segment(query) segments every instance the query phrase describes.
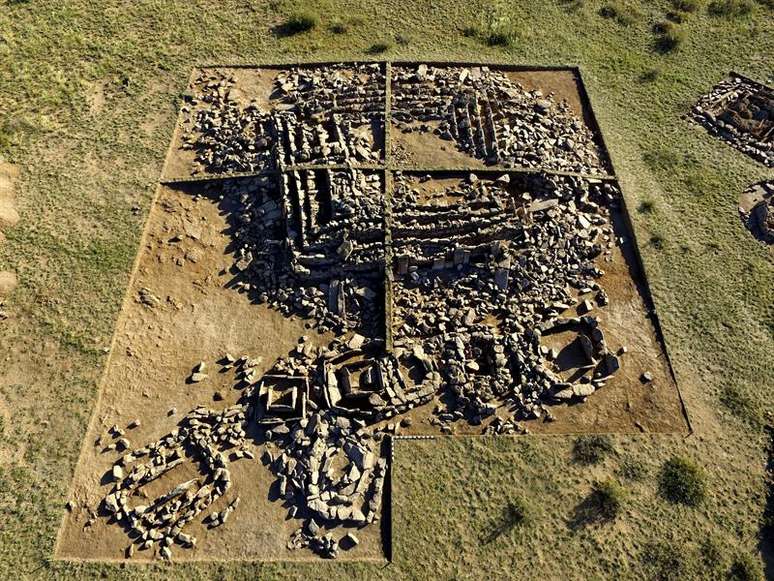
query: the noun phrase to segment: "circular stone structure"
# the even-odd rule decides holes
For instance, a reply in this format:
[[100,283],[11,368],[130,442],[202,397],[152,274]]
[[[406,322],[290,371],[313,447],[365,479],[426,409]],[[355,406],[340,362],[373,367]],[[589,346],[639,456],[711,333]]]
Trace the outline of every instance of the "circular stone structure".
[[745,226],[753,235],[757,239],[769,245],[774,244],[774,180],[766,180],[752,185],[740,195],[739,204],[739,210],[740,216]]

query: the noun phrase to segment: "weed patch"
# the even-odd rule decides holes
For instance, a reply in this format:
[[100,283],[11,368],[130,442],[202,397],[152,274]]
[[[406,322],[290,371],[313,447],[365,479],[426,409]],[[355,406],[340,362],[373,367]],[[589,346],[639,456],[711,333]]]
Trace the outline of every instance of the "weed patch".
[[577,463],[585,465],[593,465],[598,463],[611,454],[615,453],[614,447],[610,438],[605,435],[591,435],[589,436],[582,436],[577,439],[574,444],[572,454],[573,460]]

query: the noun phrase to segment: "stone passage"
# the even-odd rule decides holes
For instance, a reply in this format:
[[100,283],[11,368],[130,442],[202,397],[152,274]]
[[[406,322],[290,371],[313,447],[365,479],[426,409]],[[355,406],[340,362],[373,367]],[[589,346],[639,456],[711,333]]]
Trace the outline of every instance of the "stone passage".
[[769,167],[774,167],[774,90],[764,85],[732,72],[730,77],[717,85],[706,95],[701,98],[692,110],[692,118],[706,128],[710,133],[719,137],[743,152]]
[[[194,366],[187,382],[200,385],[211,374],[229,374],[239,395],[236,405],[196,407],[172,425],[155,442],[134,448],[117,425],[97,440],[97,449],[117,457],[102,484],[107,487],[99,511],[125,530],[129,538],[128,557],[153,551],[162,559],[197,545],[189,524],[198,518],[212,530],[224,525],[243,503],[249,484],[234,495],[233,462],[261,461],[274,480],[270,495],[298,525],[286,541],[288,550],[307,549],[327,559],[354,549],[361,541],[352,529],[374,525],[382,516],[383,494],[390,479],[386,437],[401,433],[524,433],[529,421],[554,422],[553,406],[586,401],[623,371],[642,385],[652,383],[651,356],[630,359],[624,339],[655,336],[652,327],[633,329],[607,313],[612,303],[624,295],[629,317],[646,309],[632,281],[631,241],[623,223],[622,197],[600,140],[585,118],[559,96],[520,85],[505,68],[425,64],[343,64],[204,70],[196,75],[185,101],[165,175],[181,181],[199,180],[226,215],[233,258],[231,288],[256,303],[256,318],[272,310],[304,321],[309,332],[266,367],[257,356],[213,352],[217,372],[203,361]],[[439,143],[458,167],[412,167],[393,153],[392,139],[411,149]],[[190,462],[198,468],[180,482],[174,482],[177,467]],[[141,288],[139,301],[159,308],[163,299]],[[617,273],[611,291],[605,288],[607,268]]]

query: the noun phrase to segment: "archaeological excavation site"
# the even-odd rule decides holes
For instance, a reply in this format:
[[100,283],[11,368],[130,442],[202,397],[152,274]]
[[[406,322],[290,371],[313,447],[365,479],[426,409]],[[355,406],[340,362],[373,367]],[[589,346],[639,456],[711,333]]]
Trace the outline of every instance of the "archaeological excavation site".
[[[82,449],[56,551],[56,558],[93,561],[206,560],[285,561],[327,559],[383,562],[392,559],[390,486],[401,478],[391,470],[391,449],[395,438],[511,437],[534,433],[685,433],[690,430],[654,310],[626,205],[578,69],[513,67],[466,63],[372,62],[201,67],[191,76],[115,334],[97,408]],[[717,90],[696,117],[709,126],[719,123]],[[771,151],[736,137],[733,145],[771,165]],[[753,210],[748,219],[772,237],[771,211]],[[754,90],[735,101],[734,109],[761,107]],[[755,127],[755,139],[771,141],[771,127]],[[771,187],[760,193],[771,208]]]

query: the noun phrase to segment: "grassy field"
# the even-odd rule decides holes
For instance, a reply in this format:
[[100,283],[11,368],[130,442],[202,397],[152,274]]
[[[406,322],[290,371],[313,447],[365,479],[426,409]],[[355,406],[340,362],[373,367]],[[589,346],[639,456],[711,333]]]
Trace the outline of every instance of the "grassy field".
[[[454,2],[442,0],[303,2],[319,18],[313,30],[287,36],[282,25],[300,3],[247,0],[177,2],[154,0],[119,2],[0,0],[0,155],[21,168],[16,200],[22,219],[0,247],[0,269],[16,270],[21,285],[4,306],[10,318],[0,322],[0,577],[5,578],[297,578],[324,573],[343,578],[709,578],[774,576],[774,558],[761,524],[774,503],[764,470],[774,444],[764,427],[773,425],[771,392],[774,381],[774,259],[739,225],[736,196],[749,184],[773,174],[682,118],[690,104],[731,69],[770,83],[774,80],[774,20],[769,2],[681,2],[683,23],[669,33],[674,49],[653,28],[676,9],[672,2],[549,0],[529,2]],[[579,64],[628,201],[668,346],[695,431],[689,438],[652,435],[610,438],[614,451],[592,467],[572,460],[573,437],[397,442],[394,474],[394,561],[388,566],[241,564],[122,566],[66,564],[50,558],[80,444],[94,404],[107,349],[174,123],[181,92],[194,65],[211,62],[258,62],[341,58],[390,58],[496,60],[529,64]],[[698,507],[675,504],[658,492],[661,465],[675,454],[699,465],[706,492]],[[594,517],[593,481],[609,479],[620,483],[620,507],[613,521]],[[514,520],[512,507],[524,505],[527,518]]]

